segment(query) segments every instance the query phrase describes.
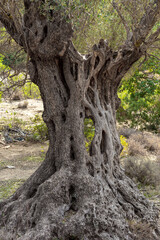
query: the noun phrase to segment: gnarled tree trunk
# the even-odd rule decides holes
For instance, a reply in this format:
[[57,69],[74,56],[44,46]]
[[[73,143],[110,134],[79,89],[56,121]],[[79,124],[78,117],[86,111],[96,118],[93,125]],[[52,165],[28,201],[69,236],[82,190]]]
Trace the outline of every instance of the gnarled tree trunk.
[[[57,23],[46,23],[46,19],[38,14],[34,5],[30,1],[26,1],[26,7],[25,24],[27,37],[25,41],[25,47],[30,57],[29,69],[31,80],[39,86],[44,106],[43,118],[49,129],[49,148],[44,161],[34,174],[20,187],[12,197],[0,204],[0,222],[1,230],[4,234],[2,239],[35,240],[51,240],[56,239],[73,240],[127,240],[158,239],[159,233],[156,222],[158,217],[158,213],[154,205],[150,202],[137,190],[136,186],[125,174],[119,163],[119,155],[122,149],[115,123],[115,112],[120,103],[117,94],[117,89],[121,79],[128,70],[143,54],[140,48],[124,46],[117,52],[113,52],[104,40],[100,41],[98,46],[94,45],[92,54],[84,57],[78,53],[69,39],[72,33],[69,23],[63,23],[63,34],[59,36],[59,31],[62,30],[61,22]],[[83,131],[84,121],[88,117],[93,120],[95,127],[95,135],[88,154],[85,148],[85,139]],[[148,230],[137,233],[133,230],[140,226],[143,221]]]

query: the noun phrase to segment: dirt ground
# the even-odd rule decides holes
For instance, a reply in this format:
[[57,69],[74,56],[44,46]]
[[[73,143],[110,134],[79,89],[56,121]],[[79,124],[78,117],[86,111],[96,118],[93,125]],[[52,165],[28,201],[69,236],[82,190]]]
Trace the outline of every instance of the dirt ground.
[[33,99],[29,99],[25,101],[29,102],[28,103],[28,105],[26,109],[24,109],[18,108],[18,106],[21,102],[21,105],[24,101],[25,100],[19,101],[11,101],[13,102],[7,101],[2,101],[0,104],[0,118],[10,118],[14,116],[25,121],[29,120],[29,119],[34,117],[37,114],[39,114],[43,112],[43,104],[41,100]]
[[0,145],[0,181],[12,180],[17,179],[26,179],[36,170],[40,163],[43,159],[46,151],[47,151],[48,145],[47,143],[36,143],[36,144],[25,142],[20,142],[9,145]]
[[[3,188],[5,182],[12,181],[25,180],[36,170],[43,160],[46,152],[48,148],[48,142],[42,143],[36,143],[24,141],[19,142],[15,142],[10,144],[5,143],[2,131],[0,134],[0,189]],[[43,105],[41,100],[30,99],[26,101],[28,102],[28,106],[26,109],[22,109],[18,108],[18,104],[25,101],[15,101],[11,102],[7,101],[2,101],[0,104],[0,125],[4,124],[11,119],[15,117],[26,122],[32,121],[30,119],[35,117],[36,114],[42,114],[43,110]]]

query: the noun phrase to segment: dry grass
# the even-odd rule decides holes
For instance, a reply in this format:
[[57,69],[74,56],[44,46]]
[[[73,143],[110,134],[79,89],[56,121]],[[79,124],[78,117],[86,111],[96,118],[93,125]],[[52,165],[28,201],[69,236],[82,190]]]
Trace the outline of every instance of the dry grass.
[[[156,152],[160,151],[160,137],[154,134],[150,133],[137,133],[139,134],[134,134],[131,136],[130,136],[129,140],[128,140],[131,152],[134,153],[135,148],[135,144],[137,148],[142,148],[142,150],[140,150],[140,155],[145,155],[144,154],[144,149],[145,151],[147,155],[147,153],[146,151],[151,152],[158,153]],[[132,151],[132,145],[134,149]],[[137,155],[135,154],[130,154],[133,155]],[[142,151],[142,154],[141,153]]]
[[147,155],[147,151],[144,146],[141,142],[137,141],[133,138],[129,138],[128,143],[128,155],[131,156],[135,156],[139,155],[141,156],[145,156]]
[[135,220],[131,220],[133,221],[128,221],[129,225],[129,228],[133,235],[134,235],[134,239],[137,240],[155,240],[154,231],[154,229],[148,224],[143,222],[139,222]]
[[136,129],[124,127],[120,127],[118,131],[119,133],[119,135],[123,135],[124,137],[128,138],[132,135],[138,133],[138,131]]
[[144,141],[145,147],[148,151],[152,152],[156,152],[156,154],[159,150],[160,152],[160,137],[154,134],[149,133],[145,133],[144,136]]
[[123,165],[124,163],[125,172],[128,176],[136,182],[140,183],[144,185],[151,185],[155,187],[160,185],[160,169],[156,161],[152,161],[149,159],[145,157],[145,158],[138,156],[140,157],[135,156],[133,157],[131,156],[125,159]]
[[160,184],[160,137],[157,135],[151,133],[143,132],[145,133],[136,132],[138,133],[131,134],[128,140],[127,139],[128,145],[128,152],[127,150],[128,155],[124,158],[122,163],[124,167],[126,174],[136,182],[137,182],[143,185],[150,185],[156,187]]

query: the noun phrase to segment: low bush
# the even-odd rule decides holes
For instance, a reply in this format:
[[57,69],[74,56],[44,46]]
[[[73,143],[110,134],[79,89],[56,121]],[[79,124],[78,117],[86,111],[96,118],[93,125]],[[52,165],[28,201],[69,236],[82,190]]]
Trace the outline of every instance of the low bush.
[[42,98],[40,96],[40,92],[38,86],[31,82],[27,82],[22,88],[23,95],[25,99],[29,99],[31,98],[38,99]]
[[125,137],[122,135],[120,135],[120,140],[123,147],[123,149],[120,156],[122,157],[126,157],[128,154],[128,143],[126,137]]
[[[141,67],[141,69],[136,70],[134,74],[130,77],[131,76],[126,76],[123,80],[120,86],[118,95],[121,100],[121,107],[117,111],[117,120],[122,123],[127,123],[131,127],[137,128],[141,130],[145,130],[150,131],[159,132],[160,120],[160,96],[159,98],[160,90],[160,71],[159,62],[158,58],[154,57],[149,57]],[[160,53],[154,52],[155,56]]]
[[31,119],[32,123],[32,125],[31,125],[26,129],[30,132],[29,133],[27,137],[27,140],[30,141],[38,142],[39,141],[44,141],[48,140],[48,129],[41,116],[37,114],[36,116],[35,114],[35,117]]
[[128,221],[129,223],[129,228],[133,235],[134,235],[134,239],[137,240],[155,240],[154,234],[152,233],[154,233],[154,229],[153,228],[150,224],[143,222],[139,222],[136,220],[131,220],[133,221]]
[[128,140],[128,155],[131,156],[136,156],[138,155],[145,156],[147,155],[147,151],[144,146],[144,145],[134,139],[132,139],[132,138]]
[[160,151],[160,139],[157,135],[149,133],[146,133],[143,135],[144,139],[144,144],[146,149],[151,152],[156,152]]
[[134,181],[143,185],[151,185],[155,187],[159,185],[160,183],[160,169],[158,165],[157,161],[152,161],[149,159],[145,157],[135,156],[130,156],[124,160],[123,163],[125,171],[126,174]]
[[22,127],[23,129],[26,124],[27,123],[23,120],[17,117],[16,113],[14,112],[10,113],[9,113],[7,118],[5,117],[0,118],[0,131],[2,131],[6,129],[6,127],[13,128],[20,128]]
[[122,127],[118,129],[119,135],[123,135],[124,137],[128,138],[133,134],[137,133],[138,131],[137,130],[133,128]]
[[150,152],[156,152],[160,151],[160,144],[159,137],[157,135],[150,133],[137,133],[139,134],[135,134],[131,135],[129,139],[128,140],[129,147],[128,148],[128,154],[132,156],[137,155],[146,155]]

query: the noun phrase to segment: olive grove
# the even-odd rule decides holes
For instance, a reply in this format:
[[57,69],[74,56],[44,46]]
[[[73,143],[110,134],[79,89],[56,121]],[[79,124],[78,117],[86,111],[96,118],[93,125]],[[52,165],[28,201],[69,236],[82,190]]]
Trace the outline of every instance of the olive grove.
[[[121,80],[135,62],[145,55],[148,48],[159,40],[160,28],[158,24],[160,17],[160,1],[139,0],[131,1],[119,0],[115,1],[55,0],[26,0],[22,1],[8,0],[0,0],[0,21],[17,44],[23,48],[27,55],[28,62],[27,67],[30,75],[31,81],[39,87],[44,106],[43,118],[48,128],[49,134],[49,148],[44,161],[32,176],[8,199],[0,203],[0,238],[9,240],[13,239],[24,240],[51,240],[56,239],[71,240],[136,240],[145,239],[145,233],[137,233],[133,230],[143,223],[146,227],[147,239],[159,239],[160,233],[157,226],[158,212],[154,205],[145,198],[138,190],[135,184],[125,175],[120,163],[119,158],[122,148],[116,128],[116,110],[120,104],[117,92]],[[80,54],[72,40],[76,31],[76,16],[84,25],[93,23],[83,21],[85,14],[91,14],[89,9],[93,9],[93,15],[96,14],[100,2],[112,6],[125,30],[125,40],[118,46],[113,46],[108,41],[101,38],[87,54]],[[87,117],[92,119],[95,127],[95,134],[88,153],[85,148],[84,121]]]

